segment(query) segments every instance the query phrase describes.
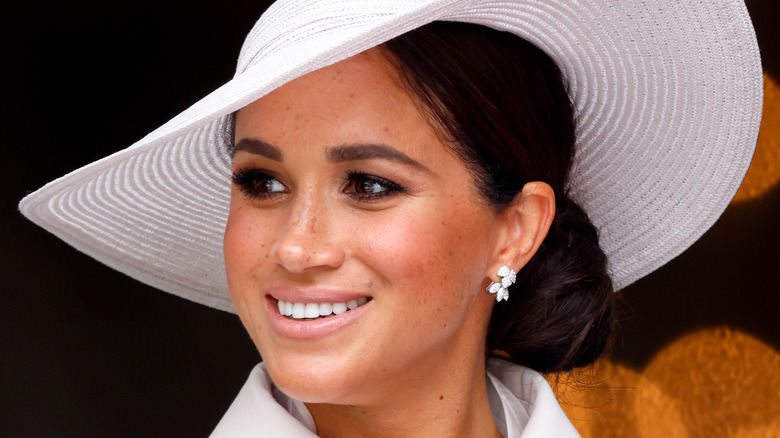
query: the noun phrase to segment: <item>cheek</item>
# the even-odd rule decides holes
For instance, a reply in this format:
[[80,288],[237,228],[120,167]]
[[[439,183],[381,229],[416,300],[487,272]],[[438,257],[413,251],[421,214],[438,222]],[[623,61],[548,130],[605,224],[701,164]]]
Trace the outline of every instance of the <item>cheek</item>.
[[437,307],[473,298],[473,284],[481,281],[483,276],[481,261],[486,253],[485,236],[486,226],[473,210],[455,208],[409,212],[393,215],[392,219],[377,222],[371,229],[356,234],[364,236],[361,245],[369,255],[376,271],[400,290],[409,299],[429,305],[438,303]]
[[238,273],[242,271],[251,256],[252,248],[247,243],[249,239],[246,238],[248,232],[253,228],[246,216],[242,214],[240,208],[231,208],[225,230],[223,242],[223,250],[228,277],[228,281],[235,280]]
[[260,223],[257,214],[253,214],[252,209],[247,207],[234,208],[232,204],[225,230],[223,242],[223,247],[228,286],[231,298],[238,315],[262,356],[268,324],[265,314],[265,304],[258,279],[263,277],[262,268],[268,266],[269,255],[267,249],[271,244],[267,241],[271,236],[267,224]]
[[223,243],[223,250],[228,284],[231,296],[237,308],[241,305],[249,292],[255,289],[255,277],[259,272],[259,268],[267,264],[269,255],[267,249],[269,245],[268,239],[270,238],[269,228],[258,222],[258,215],[251,214],[251,209],[245,208],[241,206],[235,207],[231,205],[229,217],[226,225]]

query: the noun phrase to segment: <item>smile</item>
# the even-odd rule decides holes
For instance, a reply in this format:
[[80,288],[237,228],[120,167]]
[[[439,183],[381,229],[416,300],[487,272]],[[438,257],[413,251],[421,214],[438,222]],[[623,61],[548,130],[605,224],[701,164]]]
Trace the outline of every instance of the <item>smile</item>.
[[310,320],[326,318],[335,315],[339,315],[359,307],[365,304],[369,301],[369,297],[362,297],[358,299],[345,302],[327,303],[300,303],[278,300],[278,309],[280,314],[289,318],[299,320]]

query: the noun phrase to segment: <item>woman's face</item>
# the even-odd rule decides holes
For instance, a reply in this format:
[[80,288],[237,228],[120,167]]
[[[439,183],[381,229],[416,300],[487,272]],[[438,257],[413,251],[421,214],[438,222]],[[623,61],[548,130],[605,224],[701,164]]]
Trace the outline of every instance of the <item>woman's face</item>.
[[364,404],[433,373],[441,374],[441,366],[474,366],[475,355],[479,358],[494,298],[484,292],[489,266],[498,248],[498,216],[481,202],[465,165],[444,145],[399,83],[398,75],[377,48],[294,80],[239,111],[236,118],[236,150],[233,162],[234,179],[228,225],[224,237],[224,252],[231,295],[237,311],[277,385],[289,395],[308,402]]

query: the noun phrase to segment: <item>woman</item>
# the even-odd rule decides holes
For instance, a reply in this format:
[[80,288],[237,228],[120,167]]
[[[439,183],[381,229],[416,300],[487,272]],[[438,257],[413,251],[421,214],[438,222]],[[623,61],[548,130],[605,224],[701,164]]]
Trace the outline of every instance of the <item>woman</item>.
[[[540,371],[564,370],[590,363],[602,352],[611,326],[611,282],[619,289],[679,254],[713,222],[735,191],[752,154],[760,112],[760,68],[744,5],[727,3],[690,9],[685,5],[503,3],[430,1],[426,2],[283,2],[271,7],[246,39],[236,78],[134,146],[50,184],[22,201],[22,211],[78,248],[143,281],[214,307],[228,309],[226,278],[234,307],[264,357],[214,435],[320,436],[576,436],[542,378],[522,364]],[[427,23],[448,20],[479,23],[497,30],[464,24]]]

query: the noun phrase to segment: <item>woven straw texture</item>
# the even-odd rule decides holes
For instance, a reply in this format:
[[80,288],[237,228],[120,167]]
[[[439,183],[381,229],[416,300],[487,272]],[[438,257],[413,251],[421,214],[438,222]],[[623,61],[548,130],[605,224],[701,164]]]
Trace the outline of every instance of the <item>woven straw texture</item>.
[[435,19],[472,22],[515,33],[544,49],[561,67],[578,117],[578,150],[570,189],[600,231],[601,244],[609,258],[612,275],[619,290],[680,254],[711,226],[734,195],[752,157],[761,116],[762,80],[758,48],[743,2],[731,0],[686,1],[594,0],[572,1],[304,1],[278,1],[261,18],[245,40],[235,78],[132,146],[54,181],[24,199],[19,208],[29,218],[83,252],[116,269],[160,289],[215,308],[231,311],[222,256],[222,235],[228,210],[230,162],[223,145],[224,117],[294,78],[358,53]]

